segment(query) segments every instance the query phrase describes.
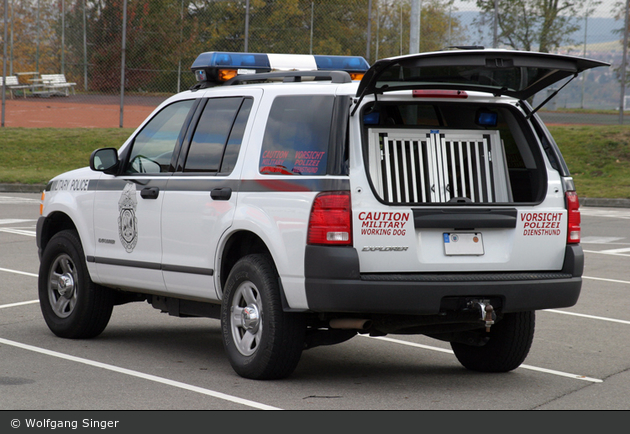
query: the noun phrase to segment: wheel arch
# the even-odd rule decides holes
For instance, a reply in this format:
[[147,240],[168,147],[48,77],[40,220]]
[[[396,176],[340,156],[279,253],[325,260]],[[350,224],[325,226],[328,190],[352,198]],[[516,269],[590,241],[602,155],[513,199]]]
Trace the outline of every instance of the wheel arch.
[[231,270],[239,259],[250,254],[264,254],[268,256],[275,269],[276,274],[278,274],[276,265],[270,250],[262,239],[256,234],[250,231],[244,230],[240,230],[231,234],[224,244],[220,258],[218,282],[219,284],[218,293],[222,296],[224,286]]
[[69,215],[60,211],[56,211],[41,220],[38,225],[38,245],[41,256],[51,238],[57,233],[64,230],[73,230],[78,233],[77,227]]

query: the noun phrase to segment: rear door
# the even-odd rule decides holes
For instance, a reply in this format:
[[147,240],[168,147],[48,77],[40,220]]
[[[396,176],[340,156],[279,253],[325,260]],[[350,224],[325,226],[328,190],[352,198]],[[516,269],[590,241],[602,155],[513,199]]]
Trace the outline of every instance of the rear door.
[[175,174],[169,180],[165,194],[162,215],[163,271],[165,284],[169,293],[202,299],[219,300],[215,289],[217,248],[220,239],[232,224],[240,185],[239,174],[243,162],[239,160],[241,145],[251,129],[250,120],[262,94],[260,89],[248,89],[238,96],[215,96],[203,100],[193,121]]

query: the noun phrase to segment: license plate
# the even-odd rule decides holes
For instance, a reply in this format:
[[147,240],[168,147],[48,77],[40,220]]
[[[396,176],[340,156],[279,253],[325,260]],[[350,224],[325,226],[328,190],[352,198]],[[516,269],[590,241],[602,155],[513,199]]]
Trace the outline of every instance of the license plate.
[[484,255],[484,250],[482,236],[481,232],[452,232],[450,233],[443,233],[445,254],[448,256],[467,255]]

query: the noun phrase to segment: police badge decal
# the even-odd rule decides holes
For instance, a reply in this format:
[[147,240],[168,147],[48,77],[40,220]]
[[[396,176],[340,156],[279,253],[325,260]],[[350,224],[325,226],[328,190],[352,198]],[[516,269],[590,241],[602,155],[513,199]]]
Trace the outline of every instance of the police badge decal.
[[134,249],[138,241],[137,220],[135,213],[137,207],[136,188],[134,183],[127,183],[118,202],[119,208],[118,227],[120,240],[126,251],[130,254]]

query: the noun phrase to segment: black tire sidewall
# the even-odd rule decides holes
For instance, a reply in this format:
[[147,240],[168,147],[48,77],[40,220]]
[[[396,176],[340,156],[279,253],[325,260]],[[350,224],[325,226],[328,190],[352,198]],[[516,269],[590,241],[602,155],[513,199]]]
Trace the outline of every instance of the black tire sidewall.
[[[66,230],[60,232],[53,236],[46,246],[41,259],[38,281],[38,288],[41,311],[48,326],[55,335],[67,338],[88,338],[93,337],[101,333],[109,321],[113,308],[113,297],[110,290],[99,286],[93,283],[88,272],[83,249],[78,234],[74,231]],[[76,269],[77,277],[75,290],[77,294],[77,299],[73,310],[67,318],[60,318],[53,310],[48,290],[48,281],[52,266],[57,258],[64,254],[69,255]]]
[[[233,368],[240,376],[252,379],[277,379],[286,377],[295,369],[301,355],[304,341],[305,327],[299,314],[291,314],[283,312],[277,276],[270,260],[266,255],[254,254],[245,257],[238,261],[230,273],[225,285],[221,314],[221,324],[224,349]],[[261,337],[259,346],[251,356],[245,356],[237,348],[232,335],[231,322],[231,308],[236,291],[242,283],[248,281],[255,285],[260,295],[261,301],[261,319],[264,332]]]
[[457,358],[464,367],[471,370],[482,372],[507,372],[515,369],[522,364],[529,352],[533,341],[535,325],[535,311],[526,311],[506,314],[502,320],[493,326],[488,334],[489,340],[485,345],[477,347],[453,342],[451,346]]

